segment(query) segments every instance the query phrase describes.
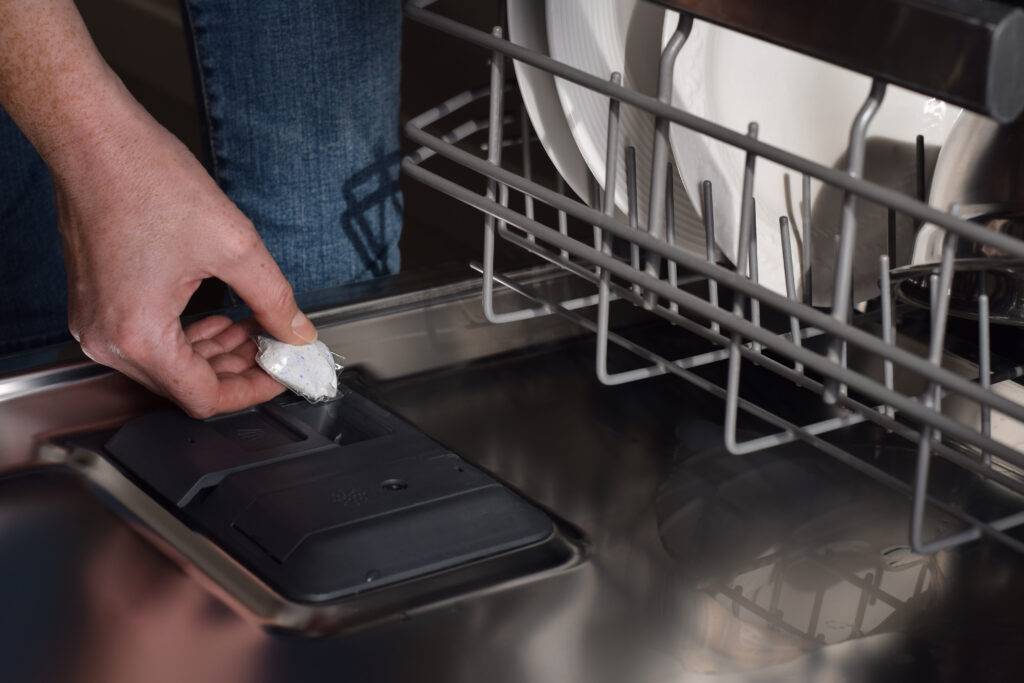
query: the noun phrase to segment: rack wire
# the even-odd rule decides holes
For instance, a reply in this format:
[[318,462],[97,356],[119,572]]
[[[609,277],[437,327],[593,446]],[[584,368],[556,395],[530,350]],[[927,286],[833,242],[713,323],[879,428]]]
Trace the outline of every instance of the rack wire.
[[[945,212],[913,197],[863,179],[864,151],[873,117],[884,103],[886,83],[875,79],[851,125],[845,169],[830,168],[760,141],[756,121],[743,134],[670,105],[672,71],[693,22],[685,15],[662,53],[656,99],[624,87],[619,73],[598,77],[506,40],[500,26],[488,34],[430,10],[431,0],[414,0],[405,5],[408,18],[490,51],[490,86],[460,94],[406,123],[406,135],[421,148],[402,160],[404,173],[484,213],[483,262],[475,266],[483,276],[483,310],[488,321],[502,323],[557,314],[596,334],[595,372],[602,383],[616,385],[671,373],[725,402],[725,445],[733,454],[748,454],[800,440],[913,499],[909,542],[916,553],[931,553],[986,536],[1024,553],[1024,542],[1008,532],[1024,523],[1024,453],[992,436],[993,412],[1014,423],[1024,423],[1024,407],[994,391],[987,297],[979,296],[977,316],[977,373],[969,378],[943,367],[957,240],[970,240],[1004,254],[1024,258],[1024,242],[958,217],[955,206]],[[609,97],[605,186],[615,188],[619,157],[624,154],[629,201],[628,222],[616,217],[614,192],[592,191],[593,207],[567,194],[562,183],[552,190],[533,179],[528,117],[506,114],[506,64],[511,58]],[[854,310],[852,286],[853,255],[858,241],[856,205],[861,200],[889,208],[891,254],[893,217],[897,212],[946,230],[941,262],[935,265],[929,280],[932,303],[927,354],[916,353],[898,344],[898,325],[887,253],[877,261],[881,295],[860,314]],[[668,136],[670,125],[679,125],[745,152],[736,268],[715,260],[714,187],[705,180],[700,199],[707,244],[706,254],[689,253],[674,245],[672,176]],[[758,282],[753,186],[758,159],[774,161],[801,175],[800,273],[795,267],[789,217],[779,217],[786,294],[774,292]],[[814,179],[843,191],[831,307],[823,311],[812,305],[810,180]],[[495,272],[494,257],[498,237],[591,284],[596,292],[564,301],[552,301],[511,277]],[[935,456],[1016,497],[1017,506],[985,519],[929,494],[930,470]],[[870,422],[917,446],[917,459],[909,482],[855,456],[826,438],[835,431]],[[776,374],[836,409],[828,417],[800,424],[742,396],[743,369],[752,365]],[[667,358],[612,331],[612,302],[646,310],[707,344],[703,351],[681,358]],[[618,119],[623,102],[655,116],[649,225],[638,224],[635,149],[623,146]],[[424,166],[436,155],[487,178],[483,191],[462,185]],[[928,504],[955,517],[963,528],[940,538],[924,537]],[[952,395],[979,405],[980,425],[968,424],[942,412],[942,403]],[[503,165],[506,126],[518,125],[523,153],[518,173]],[[612,373],[607,364],[610,343],[645,361],[644,367]],[[742,442],[736,435],[741,412],[771,425],[775,432]],[[850,348],[875,356],[882,364],[882,381],[847,364]],[[430,132],[483,100],[489,104],[488,118],[465,121],[441,135]],[[497,312],[493,297],[496,286],[511,289],[531,303],[520,310]],[[902,393],[893,380],[897,370],[922,380],[928,388],[918,397]],[[696,370],[717,364],[726,365],[724,387]],[[555,228],[536,220],[536,204],[551,206],[557,217]],[[461,143],[486,131],[486,158]],[[592,227],[592,238],[579,239],[567,229],[571,219]],[[522,211],[510,208],[510,192],[523,196]],[[764,321],[773,316],[785,321],[780,330]],[[1019,377],[1020,367],[999,378]],[[805,296],[798,299],[798,277]]]

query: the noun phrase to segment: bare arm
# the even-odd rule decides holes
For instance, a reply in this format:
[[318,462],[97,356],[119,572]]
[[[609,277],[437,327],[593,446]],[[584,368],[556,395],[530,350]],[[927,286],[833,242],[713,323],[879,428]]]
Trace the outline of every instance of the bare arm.
[[297,307],[290,287],[246,216],[222,193],[191,153],[136,102],[101,58],[71,0],[0,0],[0,102],[44,158],[53,175],[69,280],[69,325],[88,356],[123,372],[156,391],[171,397],[193,415],[202,416],[238,409],[270,398],[282,389],[253,364],[254,347],[248,336],[251,326],[235,325],[225,318],[209,318],[183,330],[178,317],[203,278],[217,276],[230,285],[254,311],[257,323],[283,342],[302,343],[315,340],[316,330]]

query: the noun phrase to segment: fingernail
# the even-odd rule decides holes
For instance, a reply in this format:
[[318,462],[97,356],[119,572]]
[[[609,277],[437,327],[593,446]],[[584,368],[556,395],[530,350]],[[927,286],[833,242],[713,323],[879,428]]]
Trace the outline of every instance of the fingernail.
[[317,333],[316,329],[310,320],[299,310],[294,317],[291,324],[293,332],[307,343],[311,343],[317,340]]

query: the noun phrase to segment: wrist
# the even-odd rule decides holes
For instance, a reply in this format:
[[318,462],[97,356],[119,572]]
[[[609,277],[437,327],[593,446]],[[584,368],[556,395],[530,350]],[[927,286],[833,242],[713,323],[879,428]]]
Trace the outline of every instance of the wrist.
[[113,72],[106,69],[107,73],[90,81],[89,93],[79,98],[70,98],[53,118],[56,124],[49,133],[34,143],[57,182],[73,182],[79,178],[92,176],[106,168],[116,167],[123,160],[127,148],[133,147],[149,117],[148,113],[138,104]]

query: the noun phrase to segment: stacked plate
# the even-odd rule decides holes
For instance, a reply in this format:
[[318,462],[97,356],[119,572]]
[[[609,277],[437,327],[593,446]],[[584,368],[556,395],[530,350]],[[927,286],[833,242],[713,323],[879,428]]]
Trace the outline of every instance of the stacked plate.
[[[850,123],[869,91],[869,78],[732,31],[696,21],[675,66],[673,105],[740,132],[757,120],[762,140],[830,167],[844,168]],[[508,0],[510,39],[603,79],[618,70],[626,87],[655,96],[661,50],[676,29],[678,15],[642,0]],[[587,198],[590,175],[604,188],[608,98],[537,69],[516,63],[515,68],[527,110],[544,148],[569,186],[581,197]],[[696,210],[702,180],[713,182],[717,247],[735,263],[744,152],[673,124],[670,139],[675,160],[676,244],[689,252],[705,255],[704,228]],[[929,166],[961,110],[934,99],[891,86],[870,128],[866,152],[865,178],[909,194],[916,190],[915,136],[924,135]],[[759,158],[755,183],[760,282],[776,291],[785,292],[779,217],[788,216],[797,273],[802,229],[799,174]],[[834,249],[842,193],[813,181],[811,220],[815,303],[827,304],[831,296]],[[888,221],[886,209],[859,200],[855,286],[858,300],[877,293],[877,256],[885,250]],[[624,104],[621,117],[623,144],[636,146],[638,204],[641,226],[647,222],[654,129],[654,116]],[[622,153],[615,195],[619,210],[627,209],[626,175]],[[909,251],[913,227],[908,219],[899,220],[896,232]]]
[[[513,42],[546,53],[574,67],[609,78],[614,71],[622,74],[624,86],[655,96],[660,51],[657,42],[665,12],[644,2],[615,2],[510,0],[508,4],[509,37]],[[570,188],[580,197],[589,198],[589,179],[592,175],[604,189],[609,98],[516,61],[515,70],[525,105],[540,141]],[[649,209],[653,146],[654,118],[646,113],[624,104],[621,113],[623,149],[619,156],[615,195],[617,207],[624,215],[628,209],[625,146],[636,147],[637,173],[637,205],[640,224],[645,226]],[[675,243],[693,253],[705,254],[704,227],[676,173],[673,178],[675,197]]]

